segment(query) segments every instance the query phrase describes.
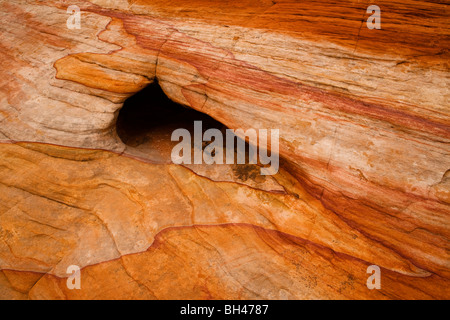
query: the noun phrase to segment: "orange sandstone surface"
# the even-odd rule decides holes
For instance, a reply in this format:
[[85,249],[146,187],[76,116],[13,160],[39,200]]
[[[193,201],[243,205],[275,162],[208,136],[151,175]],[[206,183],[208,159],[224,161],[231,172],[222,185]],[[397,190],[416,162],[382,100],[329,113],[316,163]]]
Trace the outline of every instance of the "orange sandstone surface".
[[[422,1],[254,1],[116,0],[66,1],[0,0],[0,299],[448,299],[450,271],[450,112],[448,87],[450,30],[447,4]],[[146,104],[147,112],[156,119],[152,130],[128,141],[118,126],[127,99],[157,83],[168,99],[230,129],[280,129],[280,171],[272,176],[261,176],[257,165],[241,164],[207,165],[178,165],[170,161],[171,132],[192,119],[182,114],[176,118],[151,93]],[[381,8],[381,29],[368,29],[366,8],[373,3]],[[70,290],[66,284],[68,266],[81,267],[81,290]],[[381,289],[370,290],[366,284],[370,264],[381,267]],[[74,4],[81,9],[81,29],[67,28],[67,7]]]

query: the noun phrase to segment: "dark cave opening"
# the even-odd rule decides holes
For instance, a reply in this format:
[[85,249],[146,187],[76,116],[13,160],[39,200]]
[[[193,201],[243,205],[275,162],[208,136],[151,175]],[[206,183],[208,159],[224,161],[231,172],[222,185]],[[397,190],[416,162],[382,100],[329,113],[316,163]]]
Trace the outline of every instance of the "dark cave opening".
[[[119,112],[116,125],[117,134],[123,143],[131,147],[138,147],[149,142],[152,138],[157,137],[162,138],[163,132],[171,133],[175,128],[184,128],[189,130],[193,129],[194,121],[202,121],[204,130],[211,128],[215,128],[220,129],[224,127],[222,123],[205,114],[177,103],[169,99],[163,91],[159,84],[156,81],[139,92],[127,99]],[[170,135],[168,139],[170,142]]]
[[[236,143],[228,150],[228,127],[208,115],[177,103],[168,98],[158,83],[154,82],[125,101],[118,115],[116,126],[117,134],[121,140],[127,147],[126,152],[130,155],[159,163],[176,163],[172,153],[185,155],[184,151],[180,153],[174,151],[174,147],[180,144],[179,140],[172,141],[172,133],[178,129],[186,129],[190,134],[191,138],[190,143],[186,149],[190,157],[190,161],[181,163],[194,170],[217,180],[236,180],[245,181],[249,180],[262,181],[260,177],[260,162],[250,162],[250,149],[248,141],[241,139],[234,135]],[[209,146],[216,138],[198,143],[194,128],[194,121],[201,121],[201,140],[208,129],[216,129],[219,134],[217,139],[223,140],[219,148]],[[211,157],[222,159],[221,164],[228,164],[224,166],[216,165],[210,166],[204,158],[207,149]],[[238,153],[238,139],[244,144]],[[201,153],[199,162],[194,162],[197,153]],[[228,161],[229,152],[233,161]]]

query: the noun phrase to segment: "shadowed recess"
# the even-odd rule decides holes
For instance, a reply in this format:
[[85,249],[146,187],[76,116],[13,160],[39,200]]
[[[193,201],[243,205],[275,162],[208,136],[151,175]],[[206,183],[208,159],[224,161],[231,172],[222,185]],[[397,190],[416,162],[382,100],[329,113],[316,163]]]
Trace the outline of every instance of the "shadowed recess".
[[139,92],[127,99],[119,113],[117,121],[117,132],[122,142],[131,147],[136,147],[148,143],[153,139],[157,137],[165,136],[170,133],[167,137],[169,141],[171,132],[177,128],[185,128],[192,132],[194,121],[202,121],[203,129],[214,128],[220,129],[224,125],[209,116],[195,110],[174,102],[167,97],[157,82],[154,82]]
[[[117,121],[117,133],[122,142],[127,145],[127,152],[134,155],[166,163],[171,162],[172,149],[180,142],[171,140],[172,134],[176,129],[187,129],[191,136],[191,162],[186,164],[193,164],[195,150],[194,141],[194,121],[202,121],[202,133],[209,129],[219,129],[223,136],[222,144],[223,164],[225,160],[226,132],[227,127],[220,122],[205,114],[170,100],[165,94],[158,83],[154,82],[141,91],[127,99],[119,113]],[[235,164],[233,167],[237,176],[244,180],[257,177],[258,167]],[[249,163],[249,145],[245,141],[245,162]],[[201,147],[204,151],[211,141],[202,141]],[[237,156],[237,149],[233,148],[235,161]],[[256,174],[249,175],[248,170],[250,170]],[[212,155],[216,154],[214,149]]]

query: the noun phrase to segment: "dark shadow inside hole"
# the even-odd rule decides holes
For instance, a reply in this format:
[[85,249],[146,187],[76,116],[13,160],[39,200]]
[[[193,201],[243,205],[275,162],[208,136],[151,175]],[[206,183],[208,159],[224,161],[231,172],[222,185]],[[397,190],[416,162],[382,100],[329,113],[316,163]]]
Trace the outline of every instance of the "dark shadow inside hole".
[[177,128],[184,128],[189,130],[193,130],[193,125],[196,120],[202,121],[203,129],[213,128],[222,129],[224,125],[207,115],[190,108],[181,105],[169,99],[165,94],[158,83],[154,82],[139,92],[127,99],[119,113],[117,121],[117,133],[122,142],[131,147],[138,147],[147,144],[156,139],[170,139],[171,132]]
[[[223,147],[225,147],[227,127],[220,122],[205,114],[172,101],[164,93],[159,84],[155,82],[126,100],[119,113],[116,124],[117,133],[122,142],[127,145],[127,153],[139,157],[162,163],[172,163],[171,156],[174,147],[179,141],[170,141],[173,131],[181,128],[189,130],[193,142],[194,136],[194,121],[201,121],[203,134],[207,129],[218,129],[222,133]],[[245,143],[245,164],[237,164],[237,150],[233,149],[235,161],[228,165],[222,166],[218,165],[190,164],[185,165],[199,174],[204,175],[214,180],[235,181],[255,180],[249,184],[260,187],[259,183],[266,181],[265,177],[260,175],[260,164],[249,164],[248,143]],[[202,148],[204,152],[211,142],[202,141]],[[194,156],[195,148],[191,143],[191,160]],[[277,185],[268,185],[269,190],[276,190]],[[224,148],[221,155],[225,156]]]

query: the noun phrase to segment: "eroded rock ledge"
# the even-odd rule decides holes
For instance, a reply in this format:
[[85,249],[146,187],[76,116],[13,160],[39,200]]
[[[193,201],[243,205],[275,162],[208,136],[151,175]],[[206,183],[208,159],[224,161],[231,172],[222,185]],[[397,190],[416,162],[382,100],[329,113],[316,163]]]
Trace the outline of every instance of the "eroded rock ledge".
[[[347,1],[239,1],[222,4],[212,1],[187,2],[183,1],[4,1],[0,1],[0,192],[0,298],[216,298],[321,298],[449,298],[449,241],[450,127],[448,101],[449,28],[446,22],[447,5],[420,1],[376,1],[382,12],[382,30],[365,28],[367,2]],[[187,167],[163,161],[167,145],[162,138],[140,149],[126,146],[116,133],[117,116],[125,100],[156,81],[170,100],[208,115],[229,128],[280,129],[281,172],[265,179],[253,175],[251,167]],[[82,267],[83,290],[68,290],[64,283],[69,264]],[[382,290],[367,290],[368,265],[380,265],[382,272]],[[81,29],[69,30],[66,25],[68,5],[78,5],[82,12]],[[166,137],[171,126],[158,130],[158,137]]]

